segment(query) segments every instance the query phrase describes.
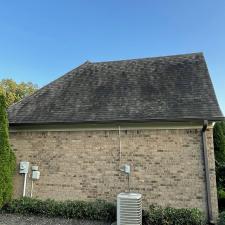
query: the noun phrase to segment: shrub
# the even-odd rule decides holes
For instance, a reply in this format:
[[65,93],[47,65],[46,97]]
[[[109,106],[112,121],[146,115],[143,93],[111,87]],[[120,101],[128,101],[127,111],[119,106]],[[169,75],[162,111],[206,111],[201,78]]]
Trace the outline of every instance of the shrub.
[[219,216],[219,218],[218,225],[225,225],[225,211],[223,212],[221,212]]
[[221,211],[225,210],[225,121],[220,121],[222,122],[216,122],[216,123],[213,130],[214,149],[215,155],[216,173],[216,177],[218,192],[218,200],[219,210]]
[[116,219],[116,208],[115,204],[109,203],[103,200],[98,200],[90,202],[80,201],[66,201],[62,202],[53,200],[41,200],[32,198],[24,197],[25,198],[16,199],[7,204],[3,207],[3,211],[10,213],[30,214],[47,216],[52,217],[58,216],[66,218],[88,219],[92,220],[115,221]]
[[[57,217],[71,218],[84,219],[95,220],[110,221],[112,222],[116,220],[116,205],[102,200],[98,200],[90,202],[80,201],[66,201],[62,202],[51,200],[41,200],[25,197],[20,199],[16,199],[7,204],[3,207],[3,211],[8,213],[31,214],[52,217]],[[148,210],[143,210],[143,225],[198,225],[202,224],[202,216],[201,212],[197,209],[185,209],[163,208],[155,206],[150,206]]]
[[13,188],[13,183],[12,178],[13,180],[13,173],[15,169],[15,156],[9,145],[9,144],[8,123],[6,109],[6,105],[4,96],[0,93],[0,208],[6,203],[11,200]]
[[217,191],[218,195],[218,203],[219,209],[221,212],[225,210],[225,192],[223,188],[218,188],[218,193]]
[[203,216],[201,212],[197,209],[179,209],[169,208],[171,207],[164,208],[156,206],[150,206],[148,211],[144,211],[143,214],[143,224],[148,225],[201,225],[203,220]]

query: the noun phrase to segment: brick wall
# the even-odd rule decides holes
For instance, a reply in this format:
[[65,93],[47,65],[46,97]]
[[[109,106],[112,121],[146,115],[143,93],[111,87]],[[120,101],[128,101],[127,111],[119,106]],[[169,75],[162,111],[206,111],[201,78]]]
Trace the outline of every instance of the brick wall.
[[[206,203],[205,178],[201,134],[200,129],[138,129],[136,130],[125,130],[121,131],[121,158],[120,160],[119,140],[118,131],[114,130],[96,131],[25,131],[11,132],[10,137],[11,143],[15,151],[17,158],[17,162],[24,160],[28,161],[33,165],[38,165],[41,173],[40,180],[34,182],[33,196],[43,199],[50,198],[60,200],[73,199],[92,200],[90,199],[101,198],[110,201],[115,201],[116,195],[120,192],[127,190],[127,177],[119,171],[120,165],[127,163],[131,165],[132,173],[130,180],[131,191],[139,192],[143,194],[144,207],[150,204],[158,204],[163,206],[182,207],[197,207],[206,212]],[[213,149],[212,129],[207,130],[207,140],[209,155],[209,161],[212,196],[212,202],[215,218],[217,215],[217,202],[215,176],[214,154]],[[23,177],[17,173],[15,177],[15,186],[14,194],[17,198],[22,195],[23,181]],[[27,190],[27,195],[30,195],[31,180],[28,176]]]

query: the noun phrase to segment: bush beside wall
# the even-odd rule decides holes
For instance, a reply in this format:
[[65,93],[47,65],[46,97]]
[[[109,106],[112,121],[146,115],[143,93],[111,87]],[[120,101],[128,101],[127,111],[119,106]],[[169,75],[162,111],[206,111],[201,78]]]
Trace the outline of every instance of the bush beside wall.
[[203,214],[197,209],[179,209],[169,208],[171,207],[164,208],[156,206],[151,206],[150,205],[149,210],[143,212],[143,224],[148,225],[199,225],[203,224]]
[[[75,218],[80,219],[95,220],[110,221],[112,222],[116,220],[116,205],[112,203],[107,202],[103,200],[98,200],[90,202],[80,201],[69,201],[59,202],[52,200],[40,200],[26,197],[24,198],[14,200],[7,204],[3,207],[3,211],[9,213],[31,214],[53,217]],[[154,206],[150,206],[148,210],[143,211],[143,224],[146,225],[202,225],[202,213],[197,209],[185,209],[163,208]]]
[[29,214],[38,215],[50,217],[55,217],[72,218],[92,220],[114,221],[116,217],[116,206],[103,200],[97,200],[92,202],[78,201],[65,201],[61,202],[53,200],[42,200],[31,198],[25,197],[20,199],[16,199],[7,204],[3,207],[3,211],[8,213],[12,213]]
[[213,130],[214,150],[215,154],[216,176],[217,185],[218,195],[218,202],[219,210],[220,212],[225,210],[225,121],[220,121],[222,122],[216,122],[216,123]]
[[225,191],[221,189],[222,190],[218,190],[218,201],[219,211],[221,212],[225,210]]
[[11,200],[13,189],[13,175],[15,168],[15,156],[10,146],[9,141],[8,126],[8,122],[6,110],[6,104],[4,96],[0,93],[0,208],[6,203]]
[[225,225],[225,212],[221,212],[219,216],[219,218],[218,225]]

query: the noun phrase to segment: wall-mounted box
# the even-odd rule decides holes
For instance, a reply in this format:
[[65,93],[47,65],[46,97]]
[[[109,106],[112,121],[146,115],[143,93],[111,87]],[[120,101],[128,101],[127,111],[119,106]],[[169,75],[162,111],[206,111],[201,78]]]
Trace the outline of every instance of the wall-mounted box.
[[25,161],[21,161],[20,164],[20,173],[26,174],[27,172],[28,174],[29,168],[29,162]]
[[130,174],[131,172],[131,170],[130,165],[126,164],[122,165],[122,167],[120,169],[121,171],[127,173],[125,174]]
[[32,166],[32,171],[38,171],[38,166]]
[[32,171],[32,178],[33,180],[37,180],[40,179],[40,171],[34,171],[36,170]]

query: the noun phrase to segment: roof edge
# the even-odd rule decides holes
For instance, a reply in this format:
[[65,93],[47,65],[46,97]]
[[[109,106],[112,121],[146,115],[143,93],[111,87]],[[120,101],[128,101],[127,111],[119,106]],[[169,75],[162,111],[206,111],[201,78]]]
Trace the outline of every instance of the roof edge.
[[143,120],[117,120],[99,121],[86,121],[68,122],[48,122],[26,123],[9,123],[10,126],[22,126],[26,125],[27,126],[32,125],[30,126],[37,125],[54,125],[59,124],[57,125],[64,124],[74,124],[72,125],[79,124],[97,124],[116,123],[136,123],[155,122],[204,122],[204,120],[207,120],[211,122],[216,122],[225,120],[225,117],[212,117],[210,118],[181,118],[169,119],[167,118],[163,119],[163,118]]
[[117,60],[101,61],[92,62],[88,61],[86,62],[94,64],[105,63],[121,62],[126,61],[136,61],[150,59],[168,58],[175,57],[182,57],[186,56],[187,57],[196,55],[200,55],[204,57],[204,56],[203,52],[194,52],[190,53],[187,53],[170,55],[160,56],[147,57],[139,58],[133,58],[125,59]]

